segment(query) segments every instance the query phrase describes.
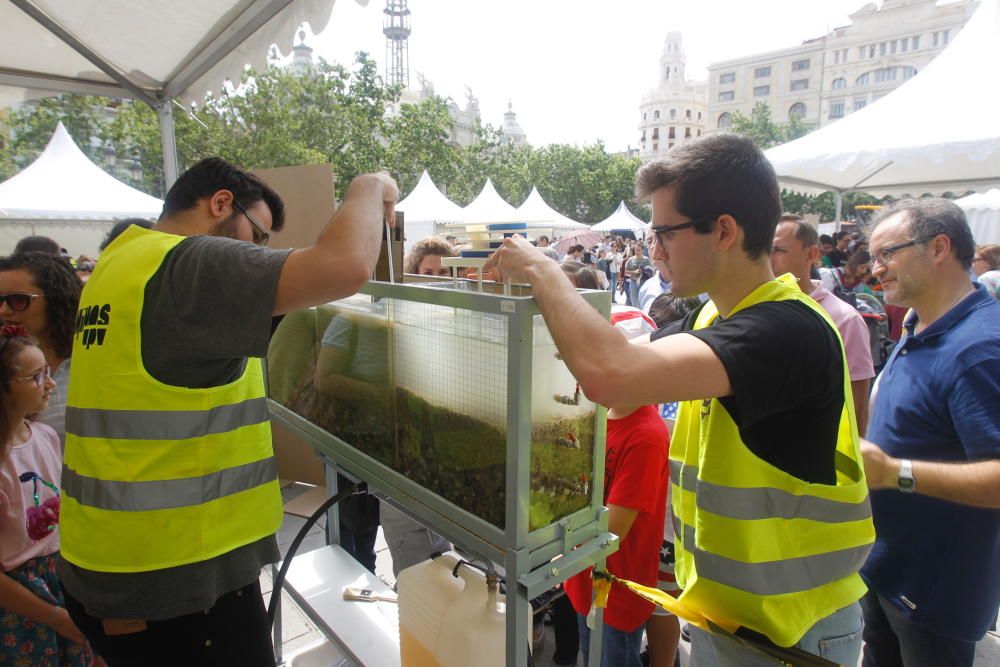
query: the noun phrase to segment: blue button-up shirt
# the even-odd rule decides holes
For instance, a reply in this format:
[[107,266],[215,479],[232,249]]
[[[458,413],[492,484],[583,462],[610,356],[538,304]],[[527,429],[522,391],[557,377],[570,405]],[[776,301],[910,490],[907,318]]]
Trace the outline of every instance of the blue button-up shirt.
[[[1000,458],[1000,305],[978,284],[975,291],[919,334],[915,334],[916,318],[914,313],[903,323],[906,331],[879,378],[867,438],[896,458],[960,463]],[[1000,510],[976,508],[894,490],[880,490],[871,493],[877,540],[862,573],[870,587],[899,607],[916,624],[953,638],[975,641],[983,636],[1000,605]]]

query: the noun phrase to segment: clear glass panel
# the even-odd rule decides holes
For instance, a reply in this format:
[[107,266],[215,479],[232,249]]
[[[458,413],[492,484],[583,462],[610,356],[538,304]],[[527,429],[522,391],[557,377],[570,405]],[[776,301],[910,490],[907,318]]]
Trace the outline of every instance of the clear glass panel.
[[507,317],[388,298],[373,301],[371,296],[358,295],[319,308],[289,313],[274,335],[269,353],[269,384],[272,398],[318,426],[454,504],[502,529],[505,524],[505,485],[507,398]]
[[575,380],[559,356],[555,345],[541,316],[536,316],[533,321],[532,400],[531,412],[532,426],[529,531],[543,527],[587,506],[591,499],[596,406],[584,396]]

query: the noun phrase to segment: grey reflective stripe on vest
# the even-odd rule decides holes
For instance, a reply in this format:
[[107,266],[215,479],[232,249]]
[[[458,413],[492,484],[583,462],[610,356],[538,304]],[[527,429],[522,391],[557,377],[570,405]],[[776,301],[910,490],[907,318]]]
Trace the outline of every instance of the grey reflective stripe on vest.
[[219,406],[206,410],[163,411],[145,410],[112,410],[66,406],[66,432],[77,436],[110,439],[145,440],[181,440],[228,432],[243,426],[258,424],[269,420],[269,413],[265,397],[246,399],[239,403]]
[[756,595],[780,595],[806,591],[845,578],[858,572],[864,563],[871,548],[868,544],[823,554],[756,563],[743,562],[701,550],[696,545],[694,528],[683,523],[683,547],[693,555],[698,576]]
[[765,487],[744,488],[723,486],[697,479],[698,468],[694,466],[681,466],[680,462],[670,461],[671,480],[683,489],[696,492],[697,508],[728,518],[740,520],[757,520],[774,518],[791,519],[804,519],[828,523],[844,523],[872,518],[871,509],[867,493],[861,502],[856,503],[831,500],[809,495],[796,495],[783,490]]
[[62,488],[64,493],[83,506],[112,511],[148,511],[179,508],[199,505],[224,497],[252,489],[277,479],[277,467],[274,457],[268,458],[197,477],[156,481],[125,482],[104,480],[80,475],[70,468],[64,465],[62,473]]

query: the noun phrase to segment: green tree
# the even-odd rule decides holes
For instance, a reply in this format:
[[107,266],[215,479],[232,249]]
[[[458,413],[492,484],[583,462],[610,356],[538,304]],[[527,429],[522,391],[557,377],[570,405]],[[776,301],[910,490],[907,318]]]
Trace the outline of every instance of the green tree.
[[732,125],[730,129],[732,133],[750,138],[762,151],[805,135],[809,131],[809,127],[805,125],[797,115],[793,114],[788,122],[783,124],[773,123],[769,106],[764,102],[756,102],[749,117],[737,111],[732,112]]

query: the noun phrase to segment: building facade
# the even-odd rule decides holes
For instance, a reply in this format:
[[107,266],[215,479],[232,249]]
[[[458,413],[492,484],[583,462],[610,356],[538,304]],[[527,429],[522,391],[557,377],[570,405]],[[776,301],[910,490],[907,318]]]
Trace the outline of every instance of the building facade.
[[964,0],[940,6],[936,0],[885,0],[880,7],[870,2],[850,16],[851,23],[798,46],[714,63],[709,68],[706,132],[723,130],[731,125],[733,111],[748,116],[757,102],[768,103],[774,123],[786,123],[794,115],[813,128],[825,126],[883,97],[920,71],[953,40],[979,4],[973,0]]
[[660,59],[658,85],[644,95],[640,106],[639,143],[639,157],[644,161],[654,160],[665,154],[670,148],[701,136],[705,128],[707,82],[688,81],[686,77],[686,58],[683,48],[681,32],[668,32]]

